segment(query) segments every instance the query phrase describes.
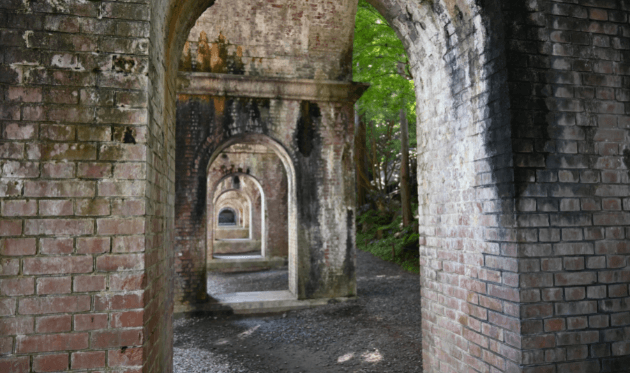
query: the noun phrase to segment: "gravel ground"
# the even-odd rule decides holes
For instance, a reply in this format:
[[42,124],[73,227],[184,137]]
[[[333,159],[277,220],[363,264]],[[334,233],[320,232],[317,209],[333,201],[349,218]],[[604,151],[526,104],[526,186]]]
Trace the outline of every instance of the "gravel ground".
[[[399,372],[403,373],[421,372],[421,346],[420,289],[418,276],[404,272],[397,266],[380,260],[367,253],[359,252],[357,259],[358,298],[311,309],[264,316],[194,317],[175,320],[174,367],[176,373],[214,372],[218,373],[333,372]],[[261,273],[249,274],[254,277]]]
[[285,267],[280,269],[256,272],[242,273],[208,273],[207,287],[211,294],[220,294],[238,292],[271,291],[282,290],[288,290],[288,269]]

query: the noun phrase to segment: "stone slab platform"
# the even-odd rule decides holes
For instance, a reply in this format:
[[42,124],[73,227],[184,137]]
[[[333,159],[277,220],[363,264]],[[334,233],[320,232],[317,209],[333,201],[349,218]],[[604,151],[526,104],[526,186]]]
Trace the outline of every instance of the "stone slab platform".
[[215,255],[213,259],[207,263],[207,272],[237,272],[256,271],[260,270],[281,268],[287,264],[287,258],[277,257],[265,258],[259,255]]
[[[288,290],[286,291],[242,292],[214,295],[212,300],[201,307],[194,308],[196,312],[223,314],[229,313],[241,315],[275,313],[293,310],[310,308],[324,305],[334,302],[342,302],[351,298],[334,298],[299,300]],[[180,306],[175,308],[175,313],[182,313],[191,312],[184,306]]]
[[238,254],[256,251],[260,253],[261,249],[261,240],[239,239],[230,239],[228,240],[215,240],[213,243],[213,248],[214,256],[228,254]]

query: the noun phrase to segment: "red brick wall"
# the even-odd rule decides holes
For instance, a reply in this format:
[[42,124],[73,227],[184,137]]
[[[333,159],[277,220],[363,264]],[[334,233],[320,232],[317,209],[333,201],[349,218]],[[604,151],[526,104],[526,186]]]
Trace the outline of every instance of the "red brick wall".
[[171,344],[165,338],[168,322],[159,312],[169,313],[167,256],[163,240],[158,239],[164,228],[159,217],[169,213],[152,202],[156,191],[168,184],[168,180],[158,180],[160,163],[152,159],[155,142],[149,135],[148,95],[149,5],[140,3],[20,2],[4,1],[0,6],[2,56],[0,63],[0,154],[2,166],[0,185],[0,350],[5,357],[0,359],[0,371],[57,371],[112,368],[132,372],[141,371],[146,357],[152,358],[160,372],[170,369],[154,352],[160,343]]
[[567,372],[610,372],[627,371],[630,360],[630,351],[626,327],[630,324],[627,301],[630,280],[629,245],[630,206],[629,202],[630,130],[630,26],[628,22],[630,3],[623,1],[576,1],[538,2],[524,13],[518,8],[511,9],[514,21],[522,31],[513,33],[508,56],[519,62],[513,66],[510,79],[514,125],[517,225],[522,238],[512,255],[518,256],[523,360],[524,371]]

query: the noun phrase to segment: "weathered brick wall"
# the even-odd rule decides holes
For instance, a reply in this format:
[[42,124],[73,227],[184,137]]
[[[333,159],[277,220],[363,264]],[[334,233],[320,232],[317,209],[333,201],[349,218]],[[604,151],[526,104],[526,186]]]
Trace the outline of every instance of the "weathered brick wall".
[[239,74],[255,76],[337,80],[350,80],[354,18],[352,16],[357,9],[354,1],[328,1],[274,0],[270,1],[218,0],[199,17],[189,34],[181,58],[180,70],[187,71]]
[[[0,350],[9,357],[0,358],[0,370],[21,372],[101,369],[139,371],[148,357],[159,371],[168,371],[170,341],[166,339],[169,323],[162,317],[169,314],[167,259],[159,216],[169,212],[153,202],[155,192],[168,185],[166,179],[158,181],[154,169],[156,164],[149,149],[156,145],[148,128],[149,6],[142,2],[127,3],[67,1],[63,2],[30,2],[2,1],[0,5],[0,20],[2,52],[0,59],[0,116],[2,159],[0,239],[2,269],[0,273]],[[166,357],[155,354],[161,344]]]
[[169,38],[173,35],[169,31],[169,15],[172,10],[168,0],[153,0],[149,1],[151,20],[149,34],[149,59],[151,67],[148,71],[148,102],[150,135],[148,144],[147,170],[148,174],[147,197],[147,215],[151,217],[151,240],[147,242],[147,251],[151,250],[151,266],[147,268],[146,281],[151,291],[145,299],[152,300],[150,310],[144,314],[151,331],[148,345],[143,356],[144,372],[172,372],[173,334],[172,325],[174,305],[174,252],[172,248],[174,244],[174,200],[175,164],[174,160],[175,148],[175,91],[173,79],[167,79],[174,74],[169,63],[172,59],[169,47]]
[[628,371],[630,362],[628,285],[630,281],[628,230],[630,223],[629,182],[630,74],[630,26],[627,21],[630,4],[626,1],[593,0],[589,1],[538,1],[509,9],[514,27],[510,34],[508,58],[513,61],[509,78],[512,110],[517,219],[520,241],[513,254],[519,258],[523,363],[527,371],[556,372],[613,372]]
[[[628,110],[627,97],[628,4],[621,1],[517,1],[500,4],[480,3],[477,9],[446,1],[427,7],[396,7],[396,1],[374,2],[389,17],[418,65],[414,72],[419,90],[419,162],[422,233],[423,318],[425,371],[461,371],[467,366],[479,371],[603,372],[628,370],[627,327],[627,235],[630,219],[625,202],[628,196],[627,133]],[[473,167],[466,165],[466,150],[460,144],[469,142],[474,155]],[[445,59],[449,68],[440,68],[442,62],[430,59],[436,55]],[[482,71],[477,81],[470,69]],[[431,29],[431,21],[439,20],[436,29]],[[472,213],[465,202],[474,201]],[[473,141],[479,133],[483,141]]]
[[511,133],[502,9],[503,2],[441,1],[416,5],[403,1],[372,2],[389,19],[406,46],[411,62],[416,84],[418,123],[418,165],[420,214],[423,351],[424,372],[513,372],[519,370],[520,350],[518,271],[516,267],[496,266],[506,257],[513,230],[513,183]]

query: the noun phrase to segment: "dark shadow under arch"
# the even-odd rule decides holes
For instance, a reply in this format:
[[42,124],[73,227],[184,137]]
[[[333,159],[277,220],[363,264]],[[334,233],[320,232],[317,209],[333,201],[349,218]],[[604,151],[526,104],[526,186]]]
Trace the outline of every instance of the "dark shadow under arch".
[[217,216],[219,226],[233,226],[237,225],[238,218],[238,214],[233,208],[229,207],[223,207],[219,212]]

